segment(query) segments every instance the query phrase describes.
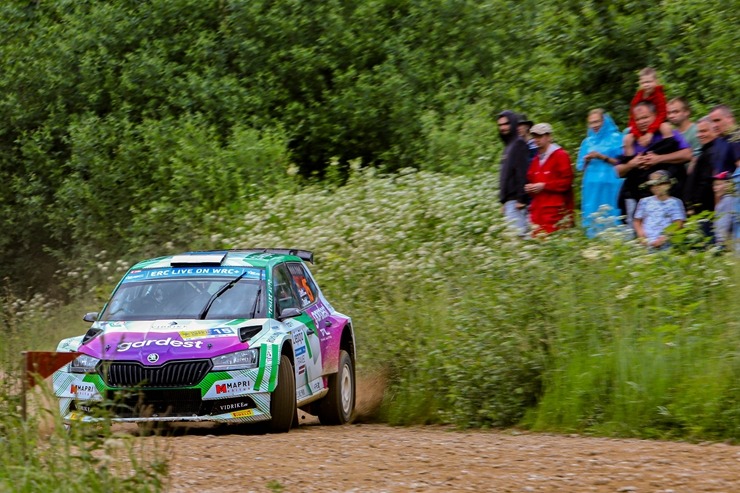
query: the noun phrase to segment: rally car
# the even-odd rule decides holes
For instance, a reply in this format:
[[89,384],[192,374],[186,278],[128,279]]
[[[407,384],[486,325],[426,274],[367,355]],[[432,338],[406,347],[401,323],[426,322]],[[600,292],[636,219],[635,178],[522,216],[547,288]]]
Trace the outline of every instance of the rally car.
[[56,351],[81,354],[53,375],[53,389],[58,398],[64,423],[105,420],[144,423],[175,421],[265,422],[271,431],[286,432],[296,423],[298,408],[317,416],[322,424],[345,424],[352,419],[355,401],[355,340],[351,318],[336,311],[319,289],[305,262],[313,262],[312,251],[285,249],[252,249],[242,250],[195,252],[146,260],[134,265],[123,277],[100,313],[88,313],[82,318],[92,324],[86,334],[60,341]]

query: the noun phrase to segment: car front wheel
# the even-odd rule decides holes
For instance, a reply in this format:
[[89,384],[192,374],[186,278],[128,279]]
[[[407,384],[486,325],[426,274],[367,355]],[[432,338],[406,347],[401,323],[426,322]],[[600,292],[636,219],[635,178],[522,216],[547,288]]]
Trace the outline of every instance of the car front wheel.
[[339,368],[337,373],[329,377],[329,392],[320,402],[318,408],[318,417],[321,423],[327,425],[337,425],[347,423],[351,421],[355,402],[355,374],[353,364],[349,355],[346,351],[342,350],[339,357]]
[[281,355],[278,373],[278,383],[276,388],[271,397],[270,406],[271,420],[269,424],[269,431],[276,433],[283,433],[289,431],[296,415],[296,387],[293,366],[289,358],[285,355]]

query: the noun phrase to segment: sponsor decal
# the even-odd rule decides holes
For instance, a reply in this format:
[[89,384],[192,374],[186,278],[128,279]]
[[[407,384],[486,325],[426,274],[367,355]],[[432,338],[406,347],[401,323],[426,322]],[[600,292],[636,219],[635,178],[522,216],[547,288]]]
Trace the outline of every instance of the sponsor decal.
[[202,341],[186,341],[174,340],[170,337],[163,339],[152,339],[134,342],[122,342],[117,345],[116,352],[125,352],[132,348],[140,348],[154,346],[164,346],[188,348],[196,348],[200,349],[202,345]]
[[235,403],[222,404],[216,406],[217,410],[222,412],[226,412],[243,408],[249,407],[251,403],[247,402],[233,402]]
[[247,409],[243,410],[237,411],[231,413],[231,416],[235,418],[246,417],[252,416],[254,414],[254,410],[252,409]]
[[297,389],[297,399],[299,400],[307,396],[307,392],[305,388],[302,387]]
[[237,392],[241,392],[247,390],[251,390],[253,383],[249,380],[237,380],[235,381],[228,381],[224,383],[216,383],[215,386],[216,394],[227,394]]
[[329,318],[330,314],[326,307],[319,304],[313,309],[308,312],[309,316],[313,319],[317,327],[320,325],[320,321]]
[[124,278],[124,282],[145,279],[156,279],[177,277],[198,276],[238,276],[245,273],[244,278],[251,279],[260,279],[262,276],[262,270],[249,267],[188,267],[184,268],[165,268],[151,269],[132,271]]
[[305,344],[305,341],[303,332],[299,331],[292,334],[292,339],[294,346],[303,345]]
[[304,374],[306,370],[306,366],[304,365],[300,365],[298,368],[298,374],[300,375]]
[[179,332],[180,337],[185,340],[194,339],[198,339],[223,336],[234,335],[233,329],[229,327],[216,327],[218,328],[200,329],[195,330],[183,331]]
[[306,353],[306,349],[305,345],[303,346],[297,347],[295,350],[295,355],[298,356],[302,355]]
[[79,383],[75,384],[71,384],[70,389],[70,393],[73,394],[79,398],[86,398],[91,396],[95,394],[96,388],[93,384],[87,383]]
[[152,323],[151,328],[156,329],[160,329],[171,328],[178,325],[176,321],[170,321],[168,322],[156,322]]
[[311,389],[314,393],[315,392],[322,390],[322,382],[319,380],[315,380],[311,385]]

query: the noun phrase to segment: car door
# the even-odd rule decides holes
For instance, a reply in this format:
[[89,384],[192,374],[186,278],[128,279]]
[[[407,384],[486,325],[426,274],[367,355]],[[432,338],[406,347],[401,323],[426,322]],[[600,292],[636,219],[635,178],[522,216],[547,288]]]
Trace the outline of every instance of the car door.
[[300,315],[282,321],[290,332],[293,345],[297,395],[299,401],[307,398],[320,391],[324,388],[322,373],[322,357],[315,322],[304,310],[310,305],[309,297],[299,289],[294,278],[286,264],[280,264],[275,269],[273,276],[275,299],[275,312],[279,318],[281,313],[289,308],[296,308],[301,311]]

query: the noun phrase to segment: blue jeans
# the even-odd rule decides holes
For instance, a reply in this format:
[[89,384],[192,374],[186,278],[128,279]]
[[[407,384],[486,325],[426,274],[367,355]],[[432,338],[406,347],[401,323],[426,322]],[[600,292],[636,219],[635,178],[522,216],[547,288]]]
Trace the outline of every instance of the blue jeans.
[[528,207],[517,208],[518,201],[514,200],[511,200],[504,203],[504,215],[509,225],[517,229],[518,235],[524,237],[529,233],[530,227],[528,215]]

